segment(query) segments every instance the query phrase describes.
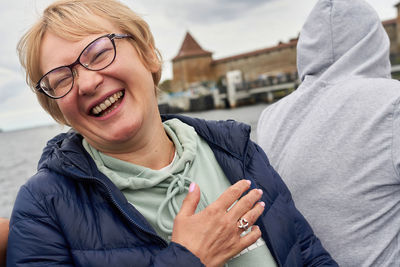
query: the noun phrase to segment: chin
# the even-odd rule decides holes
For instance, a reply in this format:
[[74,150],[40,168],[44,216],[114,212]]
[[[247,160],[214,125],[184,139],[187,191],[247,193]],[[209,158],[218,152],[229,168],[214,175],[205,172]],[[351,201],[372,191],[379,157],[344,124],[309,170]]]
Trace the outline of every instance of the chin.
[[107,130],[108,136],[108,138],[107,138],[110,142],[114,142],[119,143],[128,141],[135,137],[139,131],[141,127],[141,124],[140,124],[132,122],[125,126],[121,126],[121,125],[114,127],[108,131]]

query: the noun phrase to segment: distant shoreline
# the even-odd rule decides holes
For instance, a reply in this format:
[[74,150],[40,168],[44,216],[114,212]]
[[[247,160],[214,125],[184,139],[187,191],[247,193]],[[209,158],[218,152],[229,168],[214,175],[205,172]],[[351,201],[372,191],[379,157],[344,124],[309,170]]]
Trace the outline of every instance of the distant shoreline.
[[69,128],[68,126],[64,126],[56,123],[47,123],[49,124],[44,124],[32,126],[23,127],[12,129],[4,129],[0,128],[0,134],[5,134],[19,132],[29,130],[45,128],[60,127],[61,131],[64,128],[68,127]]

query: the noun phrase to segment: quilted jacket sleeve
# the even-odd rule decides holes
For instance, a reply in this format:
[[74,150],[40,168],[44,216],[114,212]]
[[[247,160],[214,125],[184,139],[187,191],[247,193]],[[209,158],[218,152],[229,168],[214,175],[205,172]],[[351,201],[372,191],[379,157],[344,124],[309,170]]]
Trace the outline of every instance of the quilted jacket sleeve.
[[153,267],[161,267],[180,266],[184,267],[188,266],[195,267],[204,267],[199,258],[198,258],[183,246],[177,243],[171,242],[167,248],[161,251],[161,252],[154,256],[153,261]]
[[[7,266],[150,266],[157,267],[182,266],[202,267],[204,266],[197,257],[184,247],[176,243],[172,242],[164,249],[156,253],[152,253],[145,248],[139,249],[114,250],[113,252],[95,251],[88,252],[85,256],[80,257],[78,261],[74,260],[70,247],[64,236],[63,232],[59,228],[55,218],[48,214],[47,209],[48,204],[30,191],[27,186],[22,186],[16,200],[10,223],[10,228],[7,255]],[[95,253],[103,253],[107,256],[95,258]]]
[[39,201],[38,202],[27,188],[24,185],[19,191],[11,218],[7,255],[7,266],[73,266],[71,257],[65,240],[63,236],[52,219],[46,213]]
[[[310,225],[296,207],[289,191],[289,190],[279,175],[269,163],[267,156],[264,152],[258,145],[254,144],[255,152],[251,160],[252,168],[258,170],[267,170],[267,172],[263,171],[257,175],[259,180],[264,180],[264,188],[273,188],[278,194],[278,200],[274,201],[278,203],[267,212],[273,213],[275,209],[283,212],[286,217],[282,223],[287,223],[287,225],[294,225],[293,227],[293,231],[288,230],[292,228],[288,227],[287,232],[283,233],[286,235],[294,235],[297,244],[301,254],[302,262],[301,266],[339,266],[331,257],[329,253],[325,250],[317,236],[316,237]],[[288,243],[283,235],[279,236],[275,236],[274,239],[285,240],[282,244],[287,245]],[[276,250],[279,251],[287,251],[288,249],[281,247]],[[279,232],[270,231],[271,236]],[[280,258],[282,264],[287,260]],[[267,176],[270,180],[265,181]],[[291,220],[290,223],[286,221]]]

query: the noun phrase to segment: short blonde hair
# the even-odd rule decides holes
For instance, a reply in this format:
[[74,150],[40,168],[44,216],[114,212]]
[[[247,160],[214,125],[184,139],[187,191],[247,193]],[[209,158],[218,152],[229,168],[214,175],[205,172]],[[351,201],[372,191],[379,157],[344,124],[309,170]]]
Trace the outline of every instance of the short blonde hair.
[[59,0],[47,7],[43,12],[42,16],[21,38],[17,46],[20,62],[26,72],[26,82],[34,91],[42,107],[59,123],[68,125],[55,100],[48,97],[35,89],[36,84],[43,74],[40,69],[40,47],[44,34],[48,31],[62,38],[69,40],[77,41],[85,37],[89,34],[96,34],[108,31],[95,21],[94,16],[98,16],[107,20],[120,29],[122,33],[130,34],[133,38],[132,43],[143,63],[149,70],[151,66],[158,66],[158,71],[152,74],[155,87],[158,85],[161,77],[161,57],[159,52],[155,47],[154,38],[147,23],[138,15],[129,8],[117,0]]

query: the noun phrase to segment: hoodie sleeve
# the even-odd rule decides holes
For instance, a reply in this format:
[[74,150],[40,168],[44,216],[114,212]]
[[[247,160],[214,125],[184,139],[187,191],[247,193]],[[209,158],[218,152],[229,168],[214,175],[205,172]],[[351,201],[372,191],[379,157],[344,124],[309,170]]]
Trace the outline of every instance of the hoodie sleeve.
[[[281,263],[287,263],[285,256],[289,251],[293,250],[292,243],[294,238],[299,247],[302,261],[302,266],[338,266],[325,249],[307,221],[296,207],[289,190],[279,175],[269,163],[267,156],[264,152],[258,145],[254,144],[255,148],[254,156],[250,160],[250,169],[256,170],[254,177],[264,190],[266,199],[266,204],[271,206],[265,209],[267,214],[264,218],[270,218],[269,221],[263,221],[267,226],[267,231],[271,241],[271,244],[275,249],[276,256]],[[290,266],[296,263],[289,263]]]

